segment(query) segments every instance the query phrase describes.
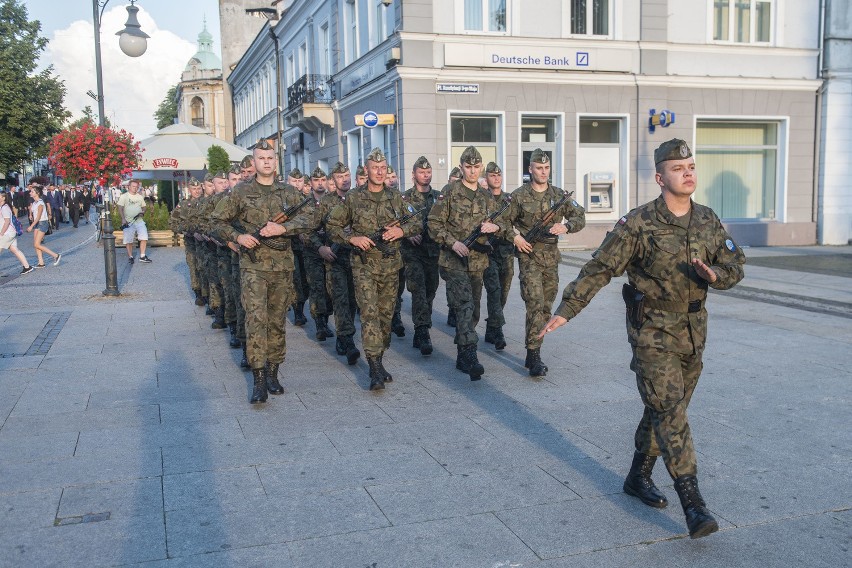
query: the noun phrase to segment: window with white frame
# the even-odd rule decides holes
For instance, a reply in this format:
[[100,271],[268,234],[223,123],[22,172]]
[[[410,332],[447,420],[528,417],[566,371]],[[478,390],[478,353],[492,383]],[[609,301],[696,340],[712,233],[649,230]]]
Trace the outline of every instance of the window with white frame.
[[296,76],[295,58],[292,52],[288,57],[287,61],[285,82],[284,84],[288,87],[295,83],[295,82],[299,77]]
[[372,10],[373,22],[371,31],[370,46],[372,48],[383,42],[388,37],[387,28],[387,7],[384,0],[373,0]]
[[713,40],[721,42],[744,43],[771,43],[772,17],[774,0],[713,0]]
[[506,0],[463,0],[464,26],[464,31],[495,32],[505,32],[507,29],[507,17]]
[[328,22],[324,22],[319,28],[319,74],[326,76],[330,75],[331,64],[330,63],[330,47],[329,24]]
[[698,169],[697,184],[694,201],[711,207],[722,219],[776,219],[780,169],[782,121],[748,121],[698,120],[696,131],[695,158]]
[[360,57],[359,49],[358,26],[358,0],[344,0],[344,23],[346,36],[345,53],[345,61],[347,65],[351,63]]
[[498,155],[498,149],[502,141],[500,134],[500,117],[495,115],[471,115],[453,114],[450,119],[451,141],[451,167],[458,165],[462,153],[467,146],[475,146],[481,154],[484,164],[493,161],[499,164]]
[[611,4],[612,0],[570,0],[566,3],[566,7],[570,10],[570,34],[575,35],[610,36]]
[[299,79],[303,76],[308,74],[309,70],[308,59],[308,54],[307,43],[305,42],[299,46]]

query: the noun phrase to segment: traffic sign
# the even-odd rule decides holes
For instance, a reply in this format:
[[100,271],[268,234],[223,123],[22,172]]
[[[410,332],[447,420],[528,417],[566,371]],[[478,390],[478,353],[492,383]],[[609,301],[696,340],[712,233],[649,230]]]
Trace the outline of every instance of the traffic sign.
[[358,126],[363,126],[369,128],[373,128],[380,125],[395,125],[395,114],[378,114],[372,111],[368,111],[361,115],[355,115],[355,124]]
[[363,116],[364,125],[369,128],[373,128],[378,125],[379,120],[376,112],[370,111],[366,111]]

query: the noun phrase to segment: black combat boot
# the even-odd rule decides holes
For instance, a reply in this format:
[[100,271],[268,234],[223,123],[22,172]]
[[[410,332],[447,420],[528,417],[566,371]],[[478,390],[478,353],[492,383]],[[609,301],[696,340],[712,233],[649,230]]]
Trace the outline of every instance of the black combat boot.
[[663,494],[655,485],[651,477],[652,470],[656,461],[657,457],[644,454],[635,452],[631,468],[623,484],[623,491],[629,495],[636,497],[642,501],[646,505],[657,508],[665,508],[668,503],[666,498]]
[[220,307],[215,310],[214,317],[211,327],[213,329],[225,329],[227,326],[224,320],[224,307]]
[[241,343],[237,336],[236,328],[238,324],[234,323],[228,324],[230,332],[230,337],[229,344],[231,348],[241,348]]
[[205,315],[210,316],[214,315],[214,311],[212,307],[210,306],[209,302],[205,297],[205,302],[207,302],[207,307],[205,311]]
[[484,337],[484,341],[487,343],[494,344],[495,340],[494,341],[494,336],[496,328],[487,325],[486,330]]
[[685,515],[690,537],[694,539],[703,537],[718,531],[718,523],[708,510],[697,486],[697,478],[691,475],[679,476],[675,481],[674,486],[679,496]]
[[456,314],[452,308],[448,308],[447,325],[454,328],[457,326]]
[[240,367],[244,369],[248,369],[251,367],[250,366],[247,359],[247,353],[246,346],[245,342],[241,342],[242,348],[242,358],[240,362]]
[[268,397],[265,372],[264,367],[259,369],[252,369],[254,382],[252,395],[250,401],[251,404],[255,404],[267,401]]
[[496,350],[502,350],[507,346],[506,341],[502,331],[502,327],[486,327],[485,342],[494,344]]
[[527,359],[528,365],[526,365],[529,369],[529,375],[535,377],[542,377],[547,375],[548,367],[541,361],[540,354],[540,348],[534,349],[527,349]]
[[467,366],[467,372],[469,375],[471,381],[476,381],[481,379],[481,377],[484,373],[484,368],[478,360],[477,353],[477,347],[475,344],[467,346],[463,349],[463,354],[466,358]]
[[307,323],[307,319],[304,313],[304,306],[305,302],[296,302],[292,306],[294,314],[294,325],[299,327],[303,326]]
[[399,337],[405,337],[405,329],[403,324],[399,313],[394,313],[391,324],[391,331]]
[[354,365],[360,357],[361,353],[355,346],[353,335],[348,337],[344,339],[346,351],[345,352],[348,365]]
[[384,378],[378,359],[367,357],[367,360],[369,368],[369,374],[371,381],[369,389],[371,390],[381,390],[385,389]]
[[335,346],[335,350],[338,355],[345,355],[346,351],[346,347],[344,338],[338,336],[336,340]]
[[265,368],[266,387],[269,393],[275,395],[282,394],[284,390],[278,379],[279,364],[267,362]]
[[383,355],[378,356],[376,359],[378,366],[378,368],[382,375],[384,383],[392,382],[393,378],[391,374],[384,368],[383,363]]
[[426,356],[431,355],[433,351],[433,347],[430,336],[428,326],[421,326],[416,328],[415,329],[415,339],[416,347],[420,348],[421,355]]
[[330,337],[334,337],[334,333],[329,329],[327,321],[328,321],[327,316],[319,316],[315,319],[316,333],[315,337],[319,341],[324,341]]
[[194,294],[195,294],[195,298],[194,302],[196,306],[204,306],[205,304],[205,299],[202,297],[200,289],[197,289],[193,290]]
[[456,369],[457,369],[467,374],[469,367],[469,363],[466,358],[465,354],[461,345],[457,345],[457,352]]

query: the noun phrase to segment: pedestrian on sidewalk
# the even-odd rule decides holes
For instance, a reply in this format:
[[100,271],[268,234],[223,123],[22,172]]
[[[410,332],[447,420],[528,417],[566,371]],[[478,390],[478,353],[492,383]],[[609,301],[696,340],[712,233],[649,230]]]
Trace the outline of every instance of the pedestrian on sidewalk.
[[698,184],[691,150],[683,140],[673,139],[662,144],[654,153],[656,171],[655,180],[661,189],[661,196],[620,218],[576,279],[565,288],[560,306],[539,335],[539,339],[573,319],[610,280],[627,272],[629,283],[624,285],[622,293],[627,309],[627,336],[633,352],[631,365],[645,409],[634,436],[635,451],[631,467],[623,486],[623,491],[652,507],[665,508],[668,502],[650,478],[657,456],[662,456],[680,499],[691,538],[700,538],[718,530],[718,523],[709,511],[698,489],[696,454],[687,417],[687,410],[702,369],[708,317],[705,307],[708,287],[726,291],[744,278],[745,257],[712,210],[690,200]]
[[18,260],[22,266],[21,274],[26,274],[35,270],[28,262],[25,256],[17,247],[17,232],[12,220],[14,213],[10,205],[11,199],[8,193],[4,192],[0,192],[0,218],[2,218],[2,226],[0,226],[0,250],[8,249]]
[[61,259],[61,254],[56,253],[42,245],[42,241],[49,228],[49,217],[46,206],[43,200],[43,191],[41,187],[37,185],[33,185],[30,194],[33,202],[30,207],[32,221],[26,232],[32,232],[34,236],[34,247],[36,251],[38,263],[34,268],[42,268],[45,266],[42,253],[46,253],[54,259],[54,266],[58,265]]
[[140,184],[139,180],[130,180],[128,184],[128,191],[120,196],[117,202],[119,213],[123,223],[123,242],[126,247],[129,263],[133,264],[134,260],[133,247],[134,241],[138,235],[140,254],[139,260],[143,263],[153,262],[146,255],[146,250],[148,237],[147,228],[143,217],[146,207],[145,198],[139,192]]

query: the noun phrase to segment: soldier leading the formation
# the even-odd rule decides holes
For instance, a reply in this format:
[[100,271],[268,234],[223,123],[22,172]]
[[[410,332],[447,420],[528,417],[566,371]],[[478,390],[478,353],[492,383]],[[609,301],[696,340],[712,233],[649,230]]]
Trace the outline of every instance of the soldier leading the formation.
[[655,150],[656,182],[661,188],[660,197],[622,216],[575,280],[565,288],[561,304],[539,335],[553,331],[578,315],[600,289],[613,278],[627,272],[629,283],[624,285],[623,294],[627,308],[627,336],[633,352],[631,365],[645,409],[635,434],[635,455],[622,489],[649,506],[663,508],[668,502],[650,478],[657,456],[661,455],[679,496],[691,538],[700,538],[718,530],[718,524],[708,510],[698,488],[696,455],[687,418],[687,409],[701,372],[708,317],[705,307],[708,287],[720,290],[730,289],[744,277],[745,257],[712,210],[690,200],[697,183],[694,158],[686,142],[673,138]]

